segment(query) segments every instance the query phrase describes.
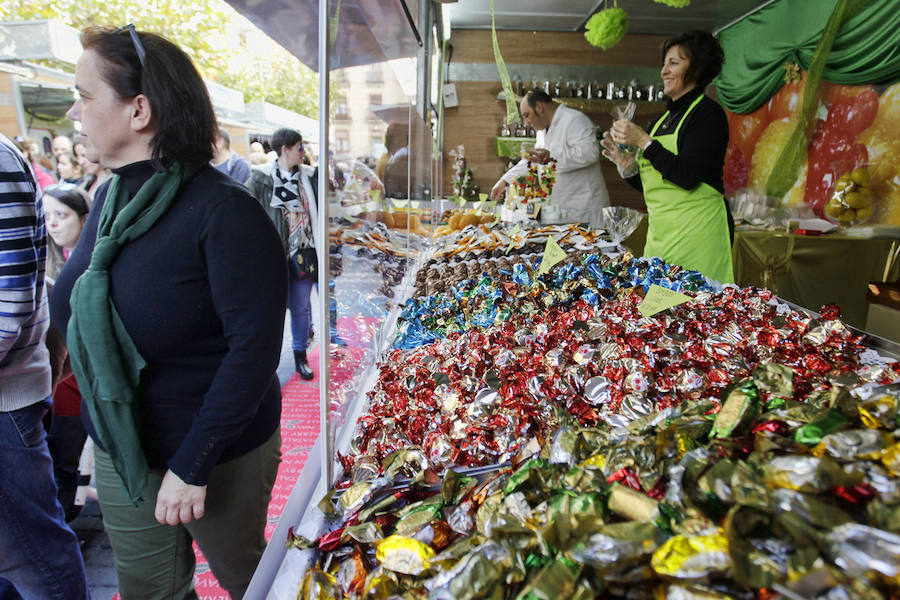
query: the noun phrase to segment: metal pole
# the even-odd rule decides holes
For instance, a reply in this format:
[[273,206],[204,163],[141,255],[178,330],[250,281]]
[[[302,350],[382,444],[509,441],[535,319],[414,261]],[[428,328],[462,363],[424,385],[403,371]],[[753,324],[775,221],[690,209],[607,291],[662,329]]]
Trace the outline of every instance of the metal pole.
[[723,25],[714,29],[712,32],[714,36],[718,37],[719,34],[726,29],[738,23],[776,1],[777,0],[767,0],[749,11]]
[[319,133],[318,188],[316,192],[318,208],[318,221],[316,225],[318,249],[318,289],[321,329],[319,363],[320,429],[321,449],[321,486],[323,493],[332,484],[333,472],[333,441],[330,436],[329,369],[330,346],[329,299],[329,246],[328,227],[329,199],[328,184],[330,175],[329,166],[329,115],[330,37],[329,0],[319,0],[318,41],[319,107]]
[[417,90],[416,111],[423,121],[428,122],[428,108],[431,103],[431,61],[433,41],[432,29],[432,0],[419,0],[418,27],[421,40],[417,55],[418,60],[417,71]]

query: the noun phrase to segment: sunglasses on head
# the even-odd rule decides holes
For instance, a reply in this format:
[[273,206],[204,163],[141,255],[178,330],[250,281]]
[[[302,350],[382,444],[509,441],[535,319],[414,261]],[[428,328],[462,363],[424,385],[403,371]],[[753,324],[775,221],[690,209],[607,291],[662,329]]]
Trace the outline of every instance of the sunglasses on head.
[[141,42],[133,24],[129,24],[115,30],[114,33],[116,34],[127,30],[130,36],[142,67],[145,68],[145,62],[146,52]]

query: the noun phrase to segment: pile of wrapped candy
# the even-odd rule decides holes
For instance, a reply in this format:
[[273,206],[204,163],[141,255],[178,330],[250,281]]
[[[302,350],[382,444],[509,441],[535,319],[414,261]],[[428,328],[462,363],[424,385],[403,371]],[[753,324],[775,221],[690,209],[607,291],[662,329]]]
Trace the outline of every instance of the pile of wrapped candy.
[[411,245],[406,236],[399,235],[378,224],[360,222],[356,229],[338,228],[331,232],[332,246],[339,246],[342,254],[349,254],[373,261],[372,270],[380,275],[382,283],[377,291],[381,295],[389,298],[393,297],[406,272],[411,259],[414,259],[418,250],[415,245]]
[[470,226],[465,228],[457,239],[446,243],[434,253],[433,261],[437,262],[454,258],[465,259],[479,258],[487,256],[500,257],[518,248],[528,247],[518,252],[533,252],[542,250],[548,237],[552,235],[560,246],[569,246],[581,249],[594,247],[604,240],[600,233],[573,225],[552,225],[536,227],[525,224],[505,224],[498,221],[489,225]]
[[[445,292],[467,280],[481,279],[484,275],[497,281],[504,273],[511,274],[513,266],[519,264],[531,265],[540,263],[545,244],[534,243],[511,250],[509,254],[501,253],[497,257],[490,253],[485,253],[475,258],[435,262],[431,261],[417,273],[416,284],[413,295],[414,298]],[[567,257],[557,266],[563,266],[567,264],[580,265],[584,256],[596,252],[593,248],[580,249],[576,248],[567,248]]]
[[545,310],[521,311],[497,324],[452,335],[412,350],[394,349],[381,364],[378,381],[369,396],[368,411],[359,419],[346,466],[361,460],[378,462],[397,449],[418,447],[431,468],[498,464],[509,460],[524,449],[539,444],[558,423],[558,414],[567,414],[586,427],[605,423],[617,427],[683,402],[707,400],[717,403],[729,381],[746,377],[760,364],[774,361],[788,368],[792,383],[791,401],[801,402],[832,389],[835,379],[888,382],[893,372],[861,361],[867,355],[861,339],[840,322],[834,309],[826,309],[818,321],[778,303],[769,291],[729,287],[718,293],[697,293],[694,300],[652,317],[643,317],[638,310],[643,295],[637,291],[595,306],[583,300]]
[[[767,361],[724,388],[720,402],[706,399],[680,403],[620,427],[583,428],[564,420],[531,459],[474,476],[447,469],[439,480],[406,450],[386,457],[382,476],[363,469],[354,471],[354,480],[342,490],[334,490],[319,504],[336,527],[314,541],[292,536],[288,545],[320,549],[319,561],[305,573],[298,598],[439,598],[472,599],[633,598],[726,599],[812,598],[885,599],[900,596],[900,445],[896,439],[900,386],[835,387],[809,394],[800,402],[793,368]],[[416,475],[411,484],[390,488],[395,477]],[[882,366],[883,376],[898,376],[891,366]]]
[[[700,274],[650,260],[587,253],[538,275],[539,255],[511,262],[493,274],[451,281],[449,291],[411,299],[401,313],[395,347],[386,354],[343,463],[344,476],[318,506],[328,519],[326,532],[311,540],[292,535],[288,545],[318,550],[316,564],[306,571],[298,598],[554,600],[558,598],[699,599],[900,599],[900,363],[880,356],[840,320],[837,306],[825,306],[818,318],[792,310],[766,290],[732,287],[714,289]],[[645,317],[640,307],[654,284],[691,297],[681,304]]]
[[395,348],[409,349],[433,342],[452,333],[487,327],[507,321],[516,314],[531,318],[553,307],[566,306],[580,299],[592,305],[629,294],[640,288],[644,293],[654,284],[676,291],[696,291],[712,289],[700,273],[664,263],[659,258],[637,259],[627,252],[619,256],[588,254],[577,265],[575,260],[567,262],[544,275],[537,274],[542,257],[534,256],[530,265],[526,263],[514,263],[510,272],[499,268],[497,278],[485,276],[477,280],[467,279],[452,287],[450,291],[409,299],[400,315]]

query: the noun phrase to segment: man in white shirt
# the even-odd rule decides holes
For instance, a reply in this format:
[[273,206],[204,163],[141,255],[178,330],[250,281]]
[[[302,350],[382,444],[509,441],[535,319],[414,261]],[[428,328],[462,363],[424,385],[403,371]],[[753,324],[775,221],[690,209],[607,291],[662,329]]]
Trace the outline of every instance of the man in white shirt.
[[[539,163],[547,163],[551,158],[557,161],[557,179],[550,198],[551,204],[561,207],[565,211],[565,221],[589,223],[594,229],[602,225],[602,208],[609,205],[609,199],[600,164],[600,151],[595,132],[595,127],[588,117],[579,111],[554,102],[547,94],[540,90],[530,90],[520,102],[521,117],[537,131],[535,149],[529,153],[528,160]],[[502,200],[508,184],[527,173],[527,160],[523,159],[507,171],[491,189],[491,199]]]

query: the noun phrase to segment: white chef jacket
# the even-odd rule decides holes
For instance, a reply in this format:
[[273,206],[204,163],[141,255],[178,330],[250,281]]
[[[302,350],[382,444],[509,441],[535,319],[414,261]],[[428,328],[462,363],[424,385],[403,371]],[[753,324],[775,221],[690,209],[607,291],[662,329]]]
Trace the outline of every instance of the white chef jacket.
[[[594,228],[602,227],[602,208],[609,205],[609,199],[600,164],[600,151],[593,123],[586,115],[579,111],[559,104],[548,128],[537,132],[535,148],[549,150],[550,156],[557,161],[557,179],[550,198],[551,203],[566,210],[565,220],[573,222],[587,222]],[[513,183],[519,177],[527,174],[527,161],[522,159],[501,177],[508,183]]]

